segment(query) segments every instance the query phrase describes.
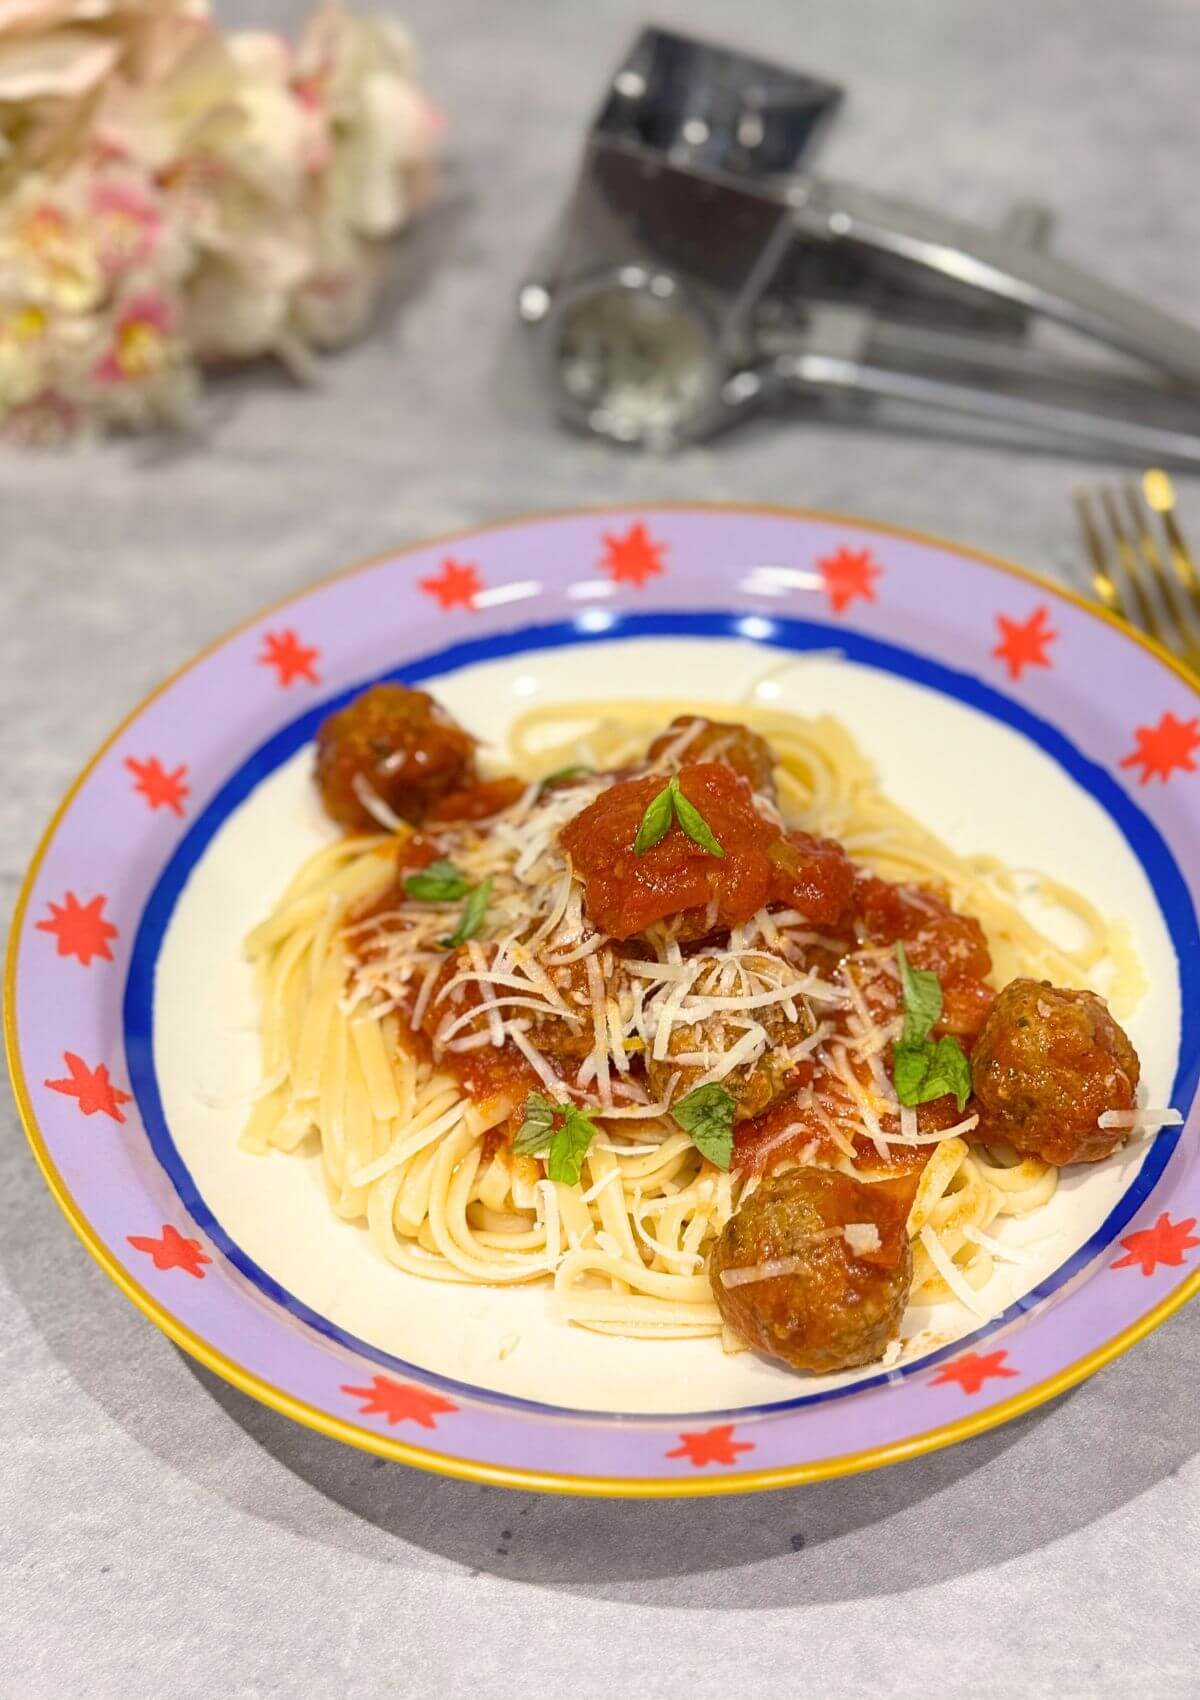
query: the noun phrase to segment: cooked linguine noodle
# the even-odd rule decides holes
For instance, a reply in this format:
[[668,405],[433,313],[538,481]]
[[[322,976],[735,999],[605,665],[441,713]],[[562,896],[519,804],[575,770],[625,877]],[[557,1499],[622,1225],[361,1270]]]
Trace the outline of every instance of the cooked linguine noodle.
[[[655,1049],[669,1060],[672,1025],[720,1007],[744,1028],[743,1049],[760,1046],[766,1014],[807,998],[815,1012],[852,1005],[857,979],[779,965],[776,929],[799,918],[762,911],[697,959],[666,942],[654,957],[587,934],[558,828],[598,791],[599,778],[542,794],[537,781],[571,763],[609,770],[642,760],[649,740],[671,716],[720,716],[710,703],[648,702],[578,703],[529,711],[510,732],[511,761],[527,790],[492,821],[459,833],[454,859],[474,885],[490,879],[487,954],[476,940],[464,947],[458,976],[475,1001],[456,1005],[444,980],[446,915],[434,908],[380,912],[395,879],[397,832],[347,837],[312,856],[246,944],[260,981],[264,1079],[243,1137],[248,1150],[292,1150],[315,1138],[334,1210],[346,1220],[365,1220],[381,1256],[423,1279],[495,1285],[548,1282],[561,1319],[612,1334],[671,1339],[723,1333],[706,1270],[707,1252],[770,1158],[722,1172],[629,1071],[629,1056]],[[854,861],[888,879],[944,888],[956,908],[982,922],[1001,984],[1016,974],[1102,990],[1121,1014],[1138,1002],[1144,983],[1126,931],[1058,881],[1016,873],[989,857],[957,855],[883,794],[868,763],[839,722],[742,705],[739,718],[771,742],[780,810],[787,825],[841,840]],[[985,1292],[1004,1247],[991,1231],[999,1219],[1037,1211],[1055,1192],[1056,1168],[1008,1148],[968,1144],[975,1118],[922,1135],[914,1111],[900,1109],[880,1055],[899,1030],[878,1026],[859,997],[839,1031],[824,1021],[785,1060],[794,1064],[805,1050],[825,1068],[833,1090],[815,1110],[822,1136],[797,1152],[789,1128],[776,1139],[782,1161],[816,1163],[869,1179],[923,1162],[907,1226],[914,1255],[913,1299],[922,1304],[953,1296],[981,1316],[994,1310]],[[599,1127],[575,1186],[550,1181],[536,1157],[516,1154],[498,1131],[520,1107],[511,1088],[473,1097],[407,1035],[433,1021],[442,1058],[517,1051],[553,1098],[586,1098]],[[571,1076],[537,1047],[538,1022],[548,1014],[585,1023],[583,1063]],[[1032,899],[1054,921],[1057,943],[1018,907]],[[729,1058],[679,1056],[719,1080]],[[588,1002],[563,1003],[561,972],[568,969]],[[899,1111],[900,1133],[881,1134],[880,1117]]]

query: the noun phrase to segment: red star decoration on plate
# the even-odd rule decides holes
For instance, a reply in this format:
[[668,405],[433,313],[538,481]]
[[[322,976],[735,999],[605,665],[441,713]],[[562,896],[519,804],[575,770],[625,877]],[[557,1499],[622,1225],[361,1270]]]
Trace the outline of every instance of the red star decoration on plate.
[[69,1072],[67,1077],[55,1080],[47,1079],[44,1083],[46,1087],[77,1099],[80,1111],[87,1117],[100,1112],[118,1123],[124,1123],[126,1118],[120,1109],[121,1105],[130,1101],[130,1095],[116,1088],[110,1080],[107,1065],[101,1064],[91,1070],[79,1056],[68,1051],[64,1053],[64,1061]]
[[680,1446],[664,1454],[668,1459],[685,1458],[695,1467],[700,1468],[710,1464],[735,1465],[738,1455],[755,1449],[753,1443],[734,1440],[734,1424],[728,1423],[697,1432],[683,1432],[679,1434]]
[[191,790],[185,781],[187,766],[181,765],[168,772],[155,756],[144,761],[128,756],[123,764],[135,776],[134,791],[145,798],[152,811],[164,806],[181,818],[184,813],[183,802]]
[[872,602],[876,600],[874,583],[884,569],[874,561],[869,547],[857,550],[842,545],[832,554],[819,559],[817,564],[834,613],[842,613],[857,598]]
[[1135,731],[1136,748],[1119,763],[1122,768],[1141,767],[1140,782],[1145,785],[1155,776],[1166,782],[1175,770],[1197,772],[1193,755],[1200,746],[1200,718],[1181,721],[1167,711],[1156,727],[1140,726]]
[[425,1429],[436,1429],[438,1416],[457,1412],[458,1406],[453,1402],[420,1386],[399,1383],[385,1376],[375,1375],[371,1386],[363,1387],[343,1385],[341,1391],[361,1401],[360,1415],[383,1415],[391,1426],[409,1419]]
[[1029,666],[1048,667],[1053,665],[1048,652],[1048,646],[1056,640],[1059,634],[1049,626],[1049,614],[1046,606],[1038,606],[1025,622],[1014,621],[1001,614],[995,617],[1001,639],[992,651],[992,655],[1006,664],[1010,677],[1015,680],[1019,679],[1024,669]]
[[35,923],[36,929],[54,935],[57,941],[57,954],[61,957],[74,956],[85,968],[96,958],[113,961],[108,941],[118,937],[118,929],[103,917],[106,896],[98,895],[85,905],[80,905],[74,893],[68,890],[62,905],[49,901],[50,916]]
[[666,570],[663,559],[667,544],[653,541],[642,522],[635,522],[624,535],[603,534],[605,553],[599,568],[617,583],[628,583],[640,589],[651,577],[662,575]]
[[474,564],[457,562],[448,556],[442,563],[439,575],[418,580],[420,589],[435,599],[443,610],[461,607],[474,611],[476,607],[475,597],[485,588]]
[[1163,1212],[1152,1227],[1132,1233],[1119,1241],[1127,1254],[1110,1265],[1114,1269],[1139,1266],[1144,1277],[1152,1275],[1159,1264],[1174,1267],[1183,1266],[1186,1251],[1200,1245],[1200,1239],[1191,1234],[1197,1223],[1195,1217],[1172,1223],[1168,1213]]
[[1014,1377],[1020,1372],[1006,1364],[1007,1351],[1002,1349],[985,1355],[968,1352],[941,1367],[931,1381],[931,1385],[957,1383],[966,1394],[976,1394],[988,1379]]
[[170,1224],[164,1224],[159,1238],[143,1236],[127,1236],[129,1244],[137,1250],[150,1256],[156,1269],[162,1271],[178,1268],[197,1279],[204,1279],[203,1266],[211,1264],[212,1260],[202,1251],[200,1240],[184,1237]]
[[315,666],[320,654],[319,648],[303,644],[294,629],[264,634],[262,650],[256,658],[257,664],[276,668],[279,685],[286,687],[299,680],[315,685],[320,682]]

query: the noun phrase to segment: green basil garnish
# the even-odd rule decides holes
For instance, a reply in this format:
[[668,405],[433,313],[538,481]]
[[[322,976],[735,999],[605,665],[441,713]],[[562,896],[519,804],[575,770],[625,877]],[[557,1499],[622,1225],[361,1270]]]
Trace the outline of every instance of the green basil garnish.
[[732,1161],[733,1139],[732,1131],[736,1102],[732,1095],[724,1086],[714,1082],[697,1087],[672,1107],[671,1115],[705,1157],[722,1170],[728,1170]]
[[970,1063],[957,1038],[947,1034],[935,1042],[928,1036],[942,1015],[943,995],[937,975],[931,971],[914,969],[909,963],[903,942],[897,942],[896,951],[903,998],[904,1026],[893,1057],[893,1078],[899,1102],[909,1108],[954,1093],[960,1113],[964,1110],[972,1088]]
[[489,877],[471,891],[463,908],[458,925],[453,934],[441,941],[444,948],[455,948],[476,935],[482,923],[492,891],[493,880]]
[[450,902],[464,897],[470,890],[469,881],[448,859],[439,858],[425,868],[410,875],[404,881],[405,895],[415,900],[426,902]]
[[646,807],[634,843],[634,854],[639,857],[659,843],[666,835],[673,819],[677,820],[685,835],[707,853],[717,858],[723,858],[725,852],[697,807],[682,793],[677,775],[672,775],[667,785],[653,797]]
[[598,1130],[593,1120],[576,1106],[568,1103],[553,1104],[541,1094],[530,1094],[525,1103],[522,1124],[513,1141],[513,1152],[520,1154],[548,1155],[547,1170],[549,1179],[559,1184],[578,1185],[584,1158]]
[[583,764],[574,764],[558,769],[547,775],[540,781],[539,790],[539,796],[545,793],[545,791],[557,783],[575,779],[591,774],[595,770]]

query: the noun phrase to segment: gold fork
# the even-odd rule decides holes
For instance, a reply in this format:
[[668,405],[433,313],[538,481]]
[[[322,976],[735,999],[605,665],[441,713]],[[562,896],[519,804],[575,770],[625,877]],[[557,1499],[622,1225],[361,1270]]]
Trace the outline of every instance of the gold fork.
[[1151,636],[1200,671],[1200,574],[1176,518],[1174,488],[1167,472],[1156,467],[1144,473],[1139,487],[1128,482],[1119,492],[1105,486],[1094,497],[1083,489],[1075,493],[1076,510],[1091,564],[1091,585],[1097,600],[1114,615]]

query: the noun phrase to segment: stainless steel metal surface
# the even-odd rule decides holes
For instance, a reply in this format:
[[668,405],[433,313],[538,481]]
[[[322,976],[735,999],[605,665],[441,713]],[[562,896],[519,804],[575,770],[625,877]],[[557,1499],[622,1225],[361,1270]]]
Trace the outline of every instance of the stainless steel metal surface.
[[1143,360],[1176,379],[1200,385],[1200,331],[1067,262],[1033,248],[1007,232],[996,232],[851,185],[813,179],[804,185],[805,198],[797,213],[797,224],[810,233],[900,259],[929,272],[1015,304]]
[[[626,443],[662,449],[714,435],[788,389],[801,389],[809,401],[867,421],[895,402],[942,423],[963,418],[1024,436],[1032,445],[1098,448],[1108,456],[1200,466],[1200,330],[1044,251],[1051,217],[1040,204],[1018,204],[995,230],[811,172],[809,159],[840,103],[841,91],[819,80],[659,29],[638,36],[611,82],[587,141],[575,189],[537,268],[519,289],[519,314],[537,342],[538,370],[561,418],[571,426]],[[1064,328],[1089,348],[1072,359],[1029,345],[1044,324]],[[1140,364],[1141,371],[1104,360],[1114,350]],[[827,338],[837,315],[847,315],[834,348]]]
[[[901,403],[942,414],[962,415],[1052,441],[1122,457],[1158,458],[1181,466],[1200,467],[1200,401],[1191,408],[1170,392],[1157,392],[1149,385],[1125,388],[1076,372],[1048,377],[1034,370],[1024,373],[1015,363],[1006,371],[998,367],[982,381],[978,369],[965,362],[956,374],[951,363],[929,359],[927,372],[873,358],[869,343],[860,357],[814,349],[777,357],[774,373],[779,380],[814,395],[841,395],[860,404],[878,401]],[[1194,422],[1190,427],[1168,422],[1172,416],[1186,419],[1190,411]],[[1105,401],[1120,411],[1107,412]]]

